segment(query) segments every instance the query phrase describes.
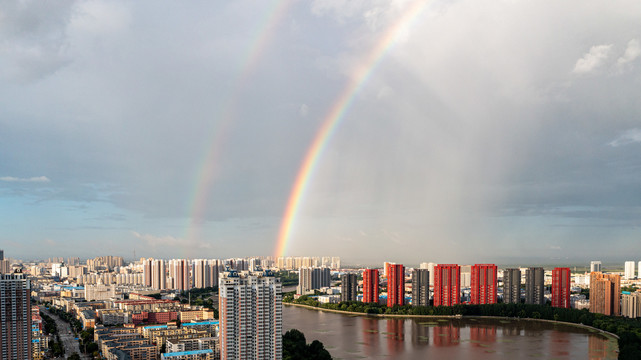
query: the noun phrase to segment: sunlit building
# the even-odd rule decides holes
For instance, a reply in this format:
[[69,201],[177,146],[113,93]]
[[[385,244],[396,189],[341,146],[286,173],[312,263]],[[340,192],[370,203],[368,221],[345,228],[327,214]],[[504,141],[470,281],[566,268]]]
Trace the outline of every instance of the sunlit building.
[[497,293],[497,266],[493,264],[475,264],[471,269],[471,304],[492,304],[496,303]]
[[552,289],[551,293],[552,297],[551,305],[554,307],[565,308],[570,308],[570,268],[564,267],[565,268],[558,267],[553,269],[552,276]]
[[404,305],[405,276],[405,267],[401,264],[391,264],[389,267],[387,281],[387,306],[392,307],[396,305]]
[[363,273],[363,302],[368,303],[378,303],[379,295],[379,273],[378,269],[366,269]]
[[434,279],[434,306],[451,306],[460,303],[460,266],[455,264],[440,264],[434,267],[435,274]]
[[621,292],[620,287],[621,279],[620,275],[612,274],[604,274],[600,272],[592,272],[590,275],[590,301],[589,306],[590,312],[616,316],[620,315],[620,302]]
[[266,270],[265,272],[246,272],[228,271],[221,274],[219,281],[220,332],[221,360],[257,359],[264,360],[282,360],[282,317],[281,282],[271,271]]

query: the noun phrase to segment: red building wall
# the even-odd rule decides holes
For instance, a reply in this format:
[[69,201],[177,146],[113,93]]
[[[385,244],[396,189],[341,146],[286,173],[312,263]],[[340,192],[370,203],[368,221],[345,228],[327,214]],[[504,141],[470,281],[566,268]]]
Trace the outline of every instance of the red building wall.
[[552,275],[552,289],[551,293],[552,297],[552,301],[551,305],[554,307],[566,308],[570,308],[570,268],[554,268]]
[[496,303],[497,293],[497,266],[493,264],[475,264],[471,269],[471,304],[492,304]]
[[460,303],[460,266],[455,264],[439,264],[434,267],[434,306],[451,306]]
[[389,267],[387,286],[387,306],[391,307],[395,305],[404,305],[404,291],[405,285],[404,266],[400,264],[394,264]]
[[379,295],[379,273],[378,269],[366,269],[363,274],[363,302],[368,303],[378,303]]

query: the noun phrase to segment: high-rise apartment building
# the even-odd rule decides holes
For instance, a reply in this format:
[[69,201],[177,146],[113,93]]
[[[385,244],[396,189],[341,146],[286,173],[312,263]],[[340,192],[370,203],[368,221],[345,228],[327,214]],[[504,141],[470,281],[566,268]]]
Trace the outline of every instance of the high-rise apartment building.
[[521,272],[519,268],[509,268],[504,270],[503,275],[503,301],[506,303],[520,303],[521,295]]
[[428,270],[430,275],[429,279],[429,283],[432,284],[434,284],[434,268],[436,265],[435,263],[429,262],[427,263],[421,263],[420,266],[421,269],[426,269]]
[[471,269],[471,304],[492,304],[496,303],[497,293],[497,266],[494,264],[475,264]]
[[385,280],[387,280],[389,272],[390,267],[393,263],[388,262],[384,262],[383,265],[383,276]]
[[143,270],[143,274],[144,280],[143,285],[149,287],[153,286],[152,285],[152,267],[153,259],[149,258],[150,259],[141,259]]
[[641,317],[641,292],[635,292],[630,294],[623,294],[621,300],[621,315],[625,317],[632,318],[636,318]]
[[340,301],[357,301],[358,278],[356,274],[348,273],[341,275],[341,290]]
[[387,281],[387,306],[392,307],[395,305],[404,305],[405,277],[405,267],[401,264],[390,264]]
[[191,289],[190,278],[190,265],[188,260],[184,259],[173,259],[168,261],[169,273],[171,280],[171,288],[177,290],[183,291],[187,291]]
[[166,271],[165,260],[153,260],[151,267],[151,284],[152,288],[160,290],[166,289]]
[[[217,279],[211,279],[212,273],[210,268],[211,264],[210,261],[203,259],[197,259],[193,260],[192,273],[192,288],[204,288],[212,286],[217,283]],[[252,261],[257,259],[250,259],[250,269]],[[254,261],[252,266],[256,267],[256,261]]]
[[379,295],[379,273],[378,269],[366,269],[363,273],[363,302],[368,303],[378,303]]
[[429,306],[429,276],[430,278],[429,270],[425,269],[414,269],[412,272],[412,306]]
[[562,308],[570,308],[570,268],[564,267],[558,267],[553,269],[552,276],[552,288],[551,292],[552,298],[552,306]]
[[219,335],[222,360],[258,359],[263,360],[282,360],[282,317],[281,282],[271,271],[267,270],[263,272],[247,272],[227,271],[222,273],[219,279],[219,306],[220,310]]
[[590,266],[590,272],[601,272],[602,265],[601,261],[591,261]]
[[544,273],[544,269],[541,267],[531,267],[526,270],[526,280],[525,303],[528,304],[536,304],[541,305],[545,304],[544,296],[545,292]]
[[633,261],[625,261],[624,266],[624,277],[626,280],[630,280],[634,278],[635,276],[635,262]]
[[331,272],[329,268],[313,268],[312,273],[312,289],[320,289],[324,287],[328,287],[331,286]]
[[641,279],[641,261],[638,262],[638,268],[637,266],[638,272],[637,279]]
[[319,289],[323,287],[329,287],[331,284],[331,274],[329,268],[321,268],[301,267],[299,270],[299,284],[297,288],[297,294],[305,294],[313,290]]
[[0,274],[0,359],[23,360],[30,360],[32,349],[31,338],[31,315],[30,292],[30,283],[24,274],[16,272],[12,274]]
[[297,294],[304,295],[312,290],[312,268],[304,267],[299,269],[299,283],[296,290]]
[[616,316],[620,315],[620,302],[621,292],[620,287],[621,279],[620,275],[610,274],[604,274],[600,272],[591,272],[590,277],[590,297],[589,308],[590,312]]
[[460,266],[455,264],[440,264],[434,267],[435,276],[434,277],[434,306],[451,306],[460,303]]

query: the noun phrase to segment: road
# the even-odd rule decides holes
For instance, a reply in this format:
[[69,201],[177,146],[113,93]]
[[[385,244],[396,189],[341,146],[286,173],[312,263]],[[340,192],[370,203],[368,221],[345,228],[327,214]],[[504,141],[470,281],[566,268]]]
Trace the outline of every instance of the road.
[[70,324],[62,320],[57,316],[48,311],[44,306],[40,306],[40,311],[41,311],[51,317],[56,323],[57,328],[59,336],[64,348],[65,352],[64,357],[56,358],[54,359],[65,359],[74,353],[78,353],[82,359],[90,359],[89,357],[81,353],[79,346],[79,341],[74,339],[76,337],[72,332]]

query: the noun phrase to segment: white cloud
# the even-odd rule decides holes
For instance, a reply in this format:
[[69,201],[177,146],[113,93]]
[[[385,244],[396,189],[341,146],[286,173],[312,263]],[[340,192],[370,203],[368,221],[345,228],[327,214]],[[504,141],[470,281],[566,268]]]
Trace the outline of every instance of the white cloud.
[[638,58],[641,54],[641,45],[637,39],[633,39],[628,42],[627,47],[624,53],[617,61],[618,65],[622,66],[633,61]]
[[45,176],[34,177],[28,178],[20,178],[16,177],[6,176],[4,177],[0,177],[0,181],[9,182],[50,182],[50,179]]
[[637,128],[633,128],[628,130],[616,139],[608,144],[613,147],[617,147],[633,143],[641,142],[641,129]]
[[610,51],[613,45],[609,44],[610,45],[604,45],[592,46],[589,52],[585,54],[582,58],[577,61],[573,70],[573,73],[580,74],[585,74],[589,73],[593,71],[602,65],[607,59]]

